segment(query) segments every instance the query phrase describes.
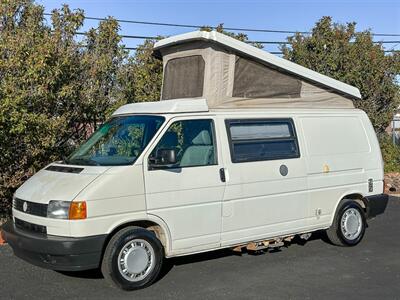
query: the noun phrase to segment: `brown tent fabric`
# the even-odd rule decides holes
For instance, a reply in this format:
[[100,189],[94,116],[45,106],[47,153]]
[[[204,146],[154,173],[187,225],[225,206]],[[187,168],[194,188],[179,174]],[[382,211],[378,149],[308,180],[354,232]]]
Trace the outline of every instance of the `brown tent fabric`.
[[301,81],[291,76],[287,75],[256,62],[237,56],[235,66],[234,79],[232,95],[234,97],[249,98],[299,98],[301,90]]
[[285,70],[278,69],[243,53],[238,53],[221,45],[208,41],[201,41],[195,40],[162,48],[158,50],[163,58],[164,71],[163,78],[163,86],[161,100],[184,98],[205,98],[210,109],[228,109],[276,108],[298,107],[303,108],[354,108],[352,98],[348,96],[305,79],[300,76],[289,73]]

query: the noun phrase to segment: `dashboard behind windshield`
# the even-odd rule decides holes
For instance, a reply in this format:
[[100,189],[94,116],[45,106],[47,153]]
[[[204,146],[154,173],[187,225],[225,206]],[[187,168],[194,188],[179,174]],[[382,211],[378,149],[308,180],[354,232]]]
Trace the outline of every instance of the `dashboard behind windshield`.
[[161,126],[166,118],[159,116],[136,115],[138,116],[128,116],[114,117],[103,125],[84,143],[66,160],[67,164],[108,166],[119,165],[127,165],[131,164],[137,159]]

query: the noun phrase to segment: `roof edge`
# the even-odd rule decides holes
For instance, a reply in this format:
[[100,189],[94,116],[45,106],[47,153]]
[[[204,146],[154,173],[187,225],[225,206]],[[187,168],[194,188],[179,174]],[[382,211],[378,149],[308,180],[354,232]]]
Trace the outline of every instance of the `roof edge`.
[[115,111],[113,112],[112,116],[116,116],[130,114],[147,114],[145,113],[154,114],[183,113],[196,112],[208,112],[209,108],[206,100],[202,98],[194,98],[192,99],[176,99],[160,101],[145,102],[141,102],[126,104],[120,107]]

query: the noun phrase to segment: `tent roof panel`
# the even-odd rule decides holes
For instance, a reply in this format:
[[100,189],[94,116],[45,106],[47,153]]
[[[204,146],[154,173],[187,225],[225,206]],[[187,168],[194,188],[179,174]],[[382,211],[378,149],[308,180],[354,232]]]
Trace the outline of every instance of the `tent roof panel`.
[[235,51],[255,58],[299,76],[321,84],[355,98],[362,98],[359,89],[355,87],[319,73],[277,56],[235,39],[223,34],[213,31],[209,32],[205,31],[195,31],[179,35],[172,36],[161,40],[156,43],[154,47],[155,51],[178,44],[186,43],[192,41],[201,40],[214,42],[229,48]]

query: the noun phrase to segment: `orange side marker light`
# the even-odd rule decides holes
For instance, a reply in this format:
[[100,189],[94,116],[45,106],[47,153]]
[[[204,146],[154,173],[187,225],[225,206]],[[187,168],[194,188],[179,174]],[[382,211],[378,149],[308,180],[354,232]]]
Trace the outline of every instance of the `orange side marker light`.
[[87,206],[85,201],[78,201],[76,202],[72,202],[70,206],[69,213],[69,219],[72,220],[77,220],[86,219],[87,217]]

